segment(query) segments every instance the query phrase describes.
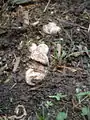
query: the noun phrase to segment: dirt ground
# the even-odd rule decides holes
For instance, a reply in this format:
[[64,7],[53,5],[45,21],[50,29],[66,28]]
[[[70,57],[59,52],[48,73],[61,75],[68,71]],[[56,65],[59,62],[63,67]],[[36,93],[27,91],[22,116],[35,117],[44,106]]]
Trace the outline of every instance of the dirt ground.
[[[46,115],[49,116],[49,120],[55,120],[58,112],[63,111],[67,112],[68,115],[67,120],[90,120],[81,115],[81,106],[90,106],[90,97],[86,100],[82,101],[81,105],[77,105],[78,101],[75,99],[76,89],[80,89],[81,92],[90,91],[90,55],[89,51],[90,45],[90,29],[88,30],[90,22],[90,3],[88,0],[84,2],[83,0],[69,0],[71,1],[63,0],[57,0],[51,1],[46,11],[47,12],[43,12],[46,5],[48,1],[45,1],[38,4],[26,5],[22,7],[27,7],[29,14],[29,18],[30,26],[26,30],[12,29],[13,25],[12,23],[9,30],[7,26],[4,30],[0,27],[0,116],[10,116],[15,114],[14,111],[17,105],[23,105],[25,108],[27,113],[26,120],[38,120],[35,114],[45,112]],[[31,61],[28,56],[29,56],[29,52],[28,48],[34,41],[37,45],[42,42],[46,43],[49,47],[49,58],[50,62],[48,74],[42,82],[33,87],[28,85],[25,81],[25,73]],[[54,59],[52,56],[54,53],[56,43],[60,43],[64,51],[66,51],[67,55],[82,50],[88,51],[76,56],[72,56],[66,59],[62,60],[62,63],[59,63],[59,61]],[[43,25],[44,25],[51,21],[55,22],[60,28],[61,26],[61,31],[56,35],[49,35],[44,33],[42,29]],[[57,94],[58,93],[67,94],[67,97],[59,101],[55,100],[56,99],[49,98],[49,96]],[[16,57],[20,57],[20,62],[18,68],[14,73],[13,70],[14,64]],[[60,69],[55,66],[65,66],[76,69],[76,72],[72,72],[72,70],[67,69]],[[47,109],[44,104],[48,101],[51,101],[54,105]],[[30,24],[39,20],[39,22],[35,27]],[[8,15],[11,15],[12,11],[7,11]],[[2,17],[1,20],[0,26],[2,25]],[[5,20],[9,25],[8,21]],[[7,24],[3,24],[4,26]],[[1,7],[2,9],[2,4]]]

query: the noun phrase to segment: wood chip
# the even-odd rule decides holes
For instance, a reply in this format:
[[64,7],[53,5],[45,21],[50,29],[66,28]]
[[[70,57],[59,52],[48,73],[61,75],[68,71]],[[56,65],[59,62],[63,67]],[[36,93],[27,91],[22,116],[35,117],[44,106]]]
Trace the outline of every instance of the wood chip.
[[61,48],[62,50],[61,44],[57,44],[57,49],[58,55],[57,53],[58,57],[59,59],[61,55]]
[[20,62],[20,57],[16,57],[16,61],[14,65],[13,72],[16,72]]
[[23,14],[23,26],[26,27],[29,25],[29,15],[28,11],[24,11]]

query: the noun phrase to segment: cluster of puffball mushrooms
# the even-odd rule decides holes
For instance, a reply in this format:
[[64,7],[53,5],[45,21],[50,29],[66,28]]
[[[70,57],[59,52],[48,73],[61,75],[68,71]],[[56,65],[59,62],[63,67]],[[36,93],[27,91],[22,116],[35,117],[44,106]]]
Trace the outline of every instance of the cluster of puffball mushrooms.
[[[49,47],[45,44],[39,44],[38,46],[34,43],[33,42],[29,50],[31,54],[30,56],[30,60],[31,58],[33,62],[32,63],[29,67],[27,71],[26,72],[25,76],[26,82],[27,84],[32,86],[36,85],[33,81],[33,80],[37,81],[38,80],[42,81],[40,80],[45,79],[43,78],[47,75],[49,62],[48,57],[47,55],[49,51]],[[53,22],[49,22],[49,23],[43,26],[43,32],[47,34],[54,35],[52,34],[57,34],[61,29],[60,27],[56,25],[57,24]]]
[[45,44],[41,44],[37,46],[35,43],[32,43],[32,45],[29,50],[31,53],[30,58],[32,59],[32,63],[29,67],[29,68],[26,72],[25,79],[26,77],[26,83],[29,85],[33,86],[36,84],[32,82],[34,81],[32,80],[40,80],[41,81],[46,75],[48,71],[47,69],[49,62],[47,54],[48,54],[49,49],[47,45]]

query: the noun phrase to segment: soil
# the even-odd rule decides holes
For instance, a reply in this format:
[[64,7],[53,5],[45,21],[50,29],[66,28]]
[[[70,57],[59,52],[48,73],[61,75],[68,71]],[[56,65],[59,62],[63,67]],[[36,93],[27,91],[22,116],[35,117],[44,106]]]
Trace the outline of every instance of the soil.
[[[67,112],[68,115],[67,120],[87,120],[87,118],[81,115],[81,108],[84,106],[90,106],[90,97],[79,105],[76,107],[74,106],[78,104],[78,100],[75,99],[76,90],[80,88],[81,92],[90,91],[90,54],[88,51],[90,47],[90,29],[88,33],[88,29],[90,22],[90,10],[89,1],[73,0],[68,1],[64,0],[51,1],[46,11],[47,12],[43,12],[46,5],[47,5],[47,1],[31,5],[26,5],[22,7],[27,7],[29,14],[30,24],[35,22],[39,19],[39,23],[35,26],[30,25],[26,30],[10,29],[13,27],[13,23],[9,30],[8,27],[2,31],[2,27],[0,30],[0,87],[0,116],[10,116],[15,114],[14,111],[17,105],[23,105],[25,108],[27,113],[26,120],[37,120],[36,115],[38,113],[42,114],[42,112],[45,112],[46,116],[49,116],[49,120],[55,120],[58,112],[62,111]],[[46,43],[50,47],[49,54],[49,61],[50,59],[49,71],[45,79],[33,87],[28,85],[25,81],[25,73],[30,63],[29,55],[30,55],[28,48],[33,41],[37,44],[42,42]],[[68,55],[74,52],[87,49],[87,52],[76,57],[72,56],[67,59],[62,60],[62,63],[59,63],[59,61],[52,58],[52,56],[54,53],[56,43],[60,43],[63,49]],[[56,35],[48,35],[43,32],[42,27],[50,21],[54,22],[61,27],[61,31]],[[59,101],[48,97],[57,93],[61,93],[67,95],[67,97],[62,99]],[[14,64],[16,57],[20,57],[20,62],[17,70],[13,73]],[[65,66],[76,69],[76,72],[73,72],[68,69],[60,69],[56,66]],[[50,100],[54,105],[48,108],[45,107],[45,103]],[[14,11],[7,11],[7,14],[9,15]],[[2,9],[2,4],[1,7]]]

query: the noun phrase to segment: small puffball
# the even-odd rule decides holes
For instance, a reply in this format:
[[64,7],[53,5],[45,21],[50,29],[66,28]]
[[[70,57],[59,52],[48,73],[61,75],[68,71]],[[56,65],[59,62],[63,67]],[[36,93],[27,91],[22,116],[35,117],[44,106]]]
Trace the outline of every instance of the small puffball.
[[26,83],[33,86],[36,84],[32,82],[33,78],[34,80],[37,79],[35,80],[40,80],[44,79],[45,75],[44,73],[34,72],[34,70],[32,69],[28,69],[26,72]]
[[45,44],[41,44],[39,45],[38,45],[37,49],[38,51],[47,55],[47,54],[49,50],[48,46]]
[[57,24],[53,22],[49,22],[48,24],[43,26],[43,31],[48,34],[56,34],[62,29],[60,27],[56,25]]
[[39,44],[38,46],[34,43],[32,43],[32,45],[29,50],[31,53],[30,58],[35,61],[36,61],[45,65],[48,65],[49,63],[48,57],[47,54],[49,50],[48,46],[45,44]]
[[[31,65],[30,65],[28,70],[26,71],[25,76],[26,82],[29,86],[30,85],[34,86],[35,84],[38,80],[41,81],[46,75],[48,71],[46,66],[44,66],[49,64],[49,62],[47,54],[49,50],[48,46],[45,44],[41,44],[37,46],[35,43],[32,43],[32,45],[29,50],[31,53],[30,57],[33,61]],[[34,84],[32,80],[35,80],[35,82]]]
[[30,52],[32,53],[37,47],[38,46],[34,43],[33,42],[29,49]]
[[37,50],[36,52],[36,50],[32,53],[31,54],[31,58],[30,56],[31,59],[41,63],[45,65],[48,65],[49,63],[49,61],[47,55]]
[[[37,82],[37,80],[41,81],[43,78],[44,80],[44,78],[46,75],[47,71],[42,64],[41,66],[39,65],[40,66],[36,65],[35,68],[29,68],[26,72],[25,76],[26,82],[28,85],[34,86],[36,84],[32,82],[34,81],[32,80],[36,80]],[[36,69],[37,66],[37,71]]]

